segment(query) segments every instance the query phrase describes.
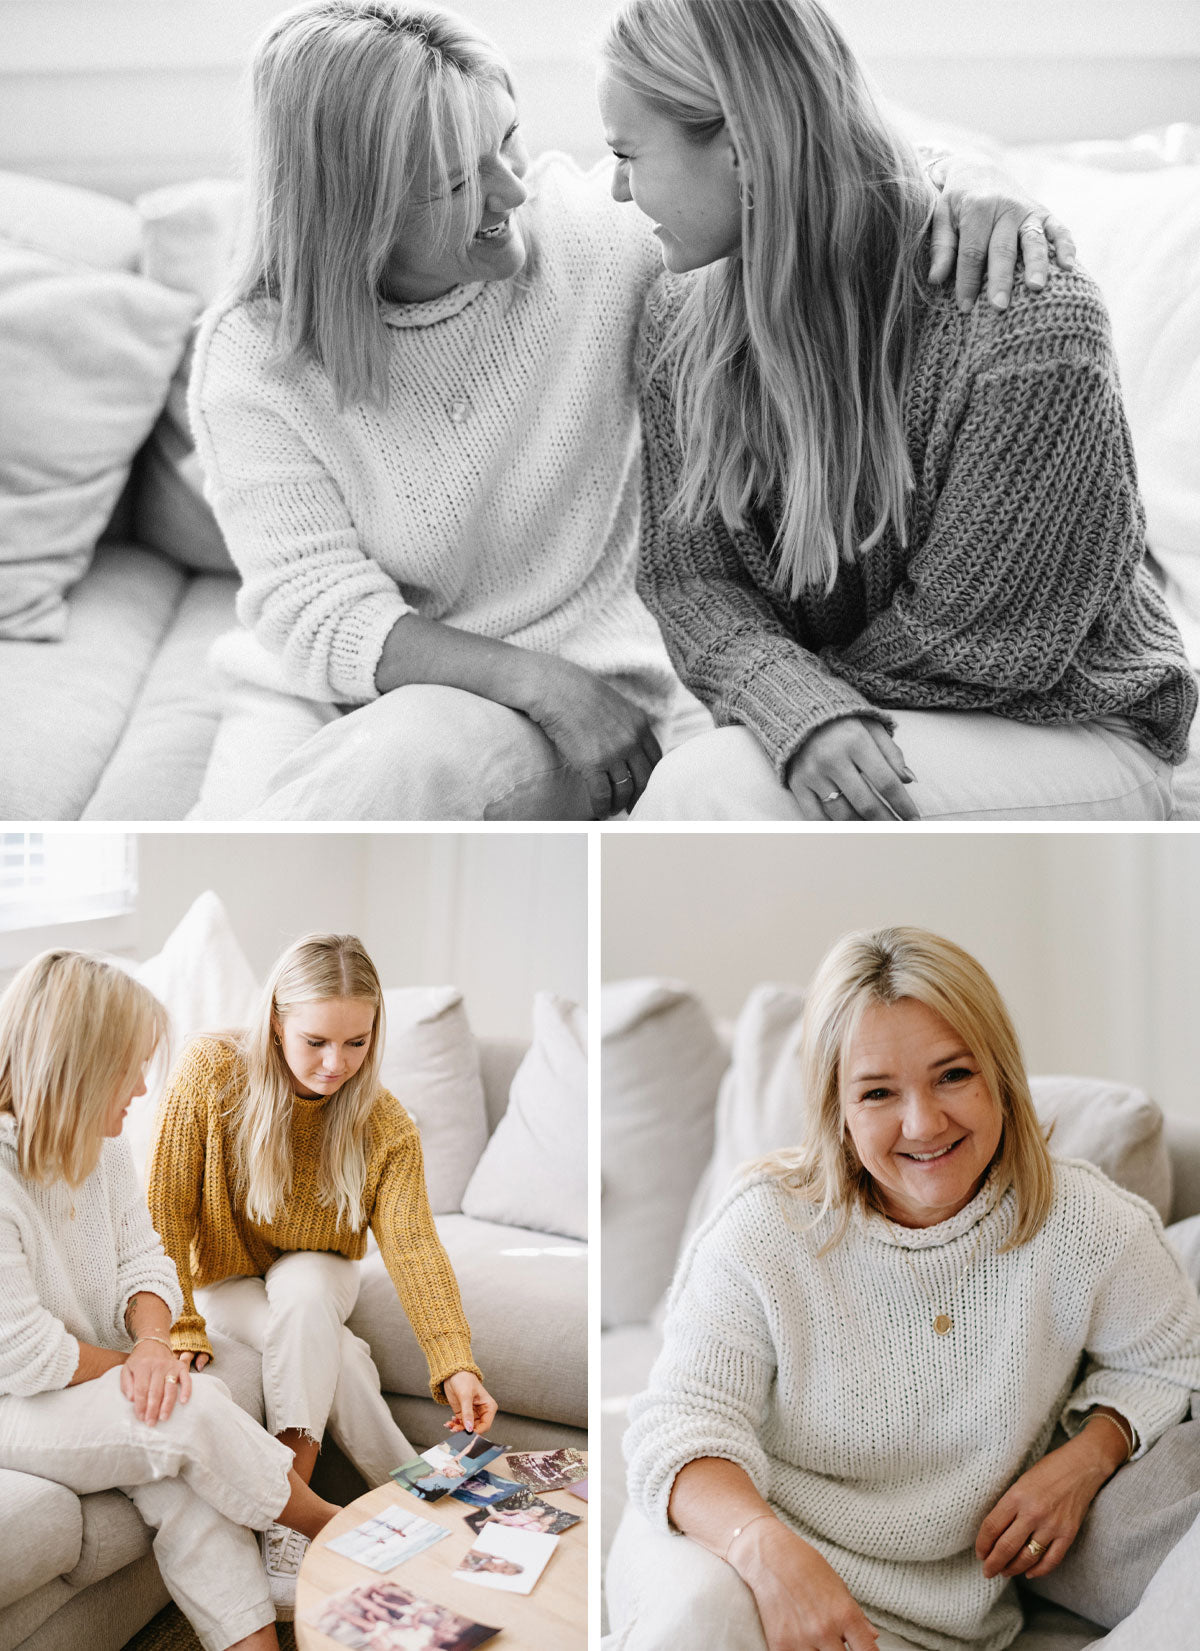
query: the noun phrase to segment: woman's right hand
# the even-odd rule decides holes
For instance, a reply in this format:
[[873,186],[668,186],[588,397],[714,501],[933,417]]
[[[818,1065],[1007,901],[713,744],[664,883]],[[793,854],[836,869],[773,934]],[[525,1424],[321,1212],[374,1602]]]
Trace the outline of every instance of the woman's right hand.
[[881,723],[872,717],[846,716],[823,725],[810,734],[786,768],[787,785],[806,820],[880,820],[920,818],[908,794],[906,784],[916,778],[909,771],[900,750]]
[[572,770],[583,776],[594,819],[604,819],[634,807],[662,753],[647,714],[592,672],[557,657],[529,653],[527,667],[534,678],[522,702],[525,712],[539,725]]
[[754,1521],[735,1539],[726,1556],[754,1594],[768,1651],[844,1651],[876,1651],[877,1634],[835,1570],[813,1547],[774,1518]]

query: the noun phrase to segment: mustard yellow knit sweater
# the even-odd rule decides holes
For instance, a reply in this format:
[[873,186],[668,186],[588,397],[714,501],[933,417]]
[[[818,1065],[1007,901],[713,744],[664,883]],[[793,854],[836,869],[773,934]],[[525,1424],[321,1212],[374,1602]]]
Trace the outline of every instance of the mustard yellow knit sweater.
[[457,1371],[480,1373],[472,1360],[470,1334],[452,1267],[436,1232],[425,1189],[421,1143],[415,1124],[393,1095],[382,1089],[369,1118],[363,1228],[345,1226],[321,1200],[317,1180],[325,1099],[295,1097],[291,1142],[292,1186],[283,1208],[267,1224],[250,1220],[236,1192],[231,1096],[238,1094],[240,1059],[223,1039],[200,1038],[188,1045],[171,1080],[160,1112],[150,1157],[148,1199],[152,1219],[178,1271],[185,1306],[170,1335],[176,1349],[211,1354],[203,1317],[195,1308],[193,1289],[234,1276],[261,1276],[283,1252],[331,1251],[355,1260],[364,1256],[369,1225],[428,1364],[432,1396],[444,1403],[443,1382]]

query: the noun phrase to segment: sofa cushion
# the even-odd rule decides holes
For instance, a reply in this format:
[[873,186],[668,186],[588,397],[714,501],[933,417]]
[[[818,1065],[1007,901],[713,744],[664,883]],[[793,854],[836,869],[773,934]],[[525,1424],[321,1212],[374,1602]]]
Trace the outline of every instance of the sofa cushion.
[[1114,1182],[1152,1203],[1164,1221],[1169,1219],[1171,1203],[1171,1168],[1163,1137],[1162,1109],[1141,1091],[1129,1086],[1097,1079],[1061,1076],[1039,1076],[1030,1079],[1035,1106],[1042,1121],[1053,1125],[1050,1146],[1056,1156],[1082,1158],[1102,1169]]
[[533,1041],[513,1080],[508,1108],[493,1133],[463,1195],[462,1211],[483,1220],[585,1238],[587,1233],[587,1071],[585,1018],[582,1009],[565,999],[544,991],[535,996]]
[[675,980],[639,979],[606,984],[602,994],[601,1073],[602,1254],[601,1319],[604,1329],[648,1319],[670,1280],[687,1213],[700,1174],[712,1155],[716,1094],[728,1058],[707,1011],[693,992]]
[[126,272],[93,269],[0,241],[0,379],[5,386],[0,433],[0,536],[4,573],[0,604],[0,638],[59,640],[66,626],[65,593],[79,580],[121,492],[133,459],[165,400],[171,376],[181,356],[196,306],[193,299]]
[[70,262],[108,270],[138,271],[141,256],[143,223],[135,206],[105,194],[54,181],[0,170],[0,220],[4,240]]
[[151,1550],[151,1533],[133,1504],[122,1492],[114,1489],[85,1496],[80,1499],[83,1516],[83,1539],[78,1562],[63,1578],[72,1588],[82,1589],[117,1572]]
[[0,649],[0,703],[12,711],[0,719],[0,816],[9,819],[75,820],[80,817],[121,739],[150,670],[173,622],[185,585],[185,574],[152,552],[130,545],[101,545],[89,571],[72,593],[64,637],[52,649],[37,641],[6,641]]
[[[502,1409],[578,1427],[587,1426],[587,1247],[555,1236],[482,1221],[459,1214],[440,1217],[436,1224],[459,1284],[466,1315],[471,1326],[473,1352],[492,1395]],[[428,1393],[428,1369],[377,1250],[364,1259],[358,1302],[348,1322],[352,1330],[370,1344],[385,1391],[421,1396]]]
[[469,1025],[461,992],[451,987],[410,987],[385,990],[386,1041],[380,1068],[380,1080],[416,1120],[422,1139],[426,1184],[432,1210],[436,1215],[460,1210],[464,1191],[489,1137],[477,1047]]
[[0,1468],[0,1506],[4,1511],[4,1562],[0,1569],[0,1608],[5,1607],[72,1569],[80,1557],[83,1539],[83,1513],[78,1495],[58,1483],[19,1472]]

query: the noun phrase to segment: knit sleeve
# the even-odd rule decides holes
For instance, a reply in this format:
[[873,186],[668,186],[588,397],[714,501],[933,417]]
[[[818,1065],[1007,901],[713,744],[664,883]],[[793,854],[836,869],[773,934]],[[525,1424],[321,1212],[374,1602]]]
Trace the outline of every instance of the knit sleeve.
[[674,395],[670,367],[658,358],[670,324],[672,300],[659,285],[649,295],[638,344],[639,401],[643,433],[642,518],[638,589],[661,630],[675,668],[687,686],[709,707],[718,725],[741,724],[753,732],[770,757],[782,782],[788,762],[813,730],[843,716],[873,717],[890,729],[893,720],[797,640],[785,616],[783,600],[769,592],[750,571],[734,537],[717,517],[695,525],[668,514],[679,485],[682,456],[676,431]]
[[[1193,690],[1173,623],[1143,569],[1144,521],[1132,445],[1107,338],[1107,321],[1098,298],[1080,305],[1079,339],[1031,339],[1027,348],[993,356],[976,374],[944,458],[945,470],[930,521],[918,524],[905,578],[889,603],[851,642],[822,650],[824,663],[873,700],[893,706],[989,710],[1034,723],[1088,720],[1121,710],[1156,754],[1176,762],[1184,754]],[[926,462],[944,462],[932,449]]]
[[41,1302],[29,1266],[18,1223],[10,1216],[0,1211],[0,1394],[27,1396],[66,1387],[79,1366],[80,1342]]
[[190,1250],[198,1227],[205,1166],[205,1136],[202,1124],[205,1097],[218,1078],[208,1046],[201,1041],[188,1045],[159,1106],[149,1158],[147,1196],[150,1218],[178,1275],[182,1306],[171,1329],[171,1342],[177,1350],[213,1356],[203,1316],[196,1311]]
[[156,1295],[165,1303],[173,1318],[178,1316],[183,1303],[175,1264],[167,1254],[147,1210],[147,1202],[139,1187],[128,1144],[119,1138],[105,1145],[116,1251],[117,1269],[113,1330],[116,1347],[128,1336],[125,1320],[126,1311],[133,1297],[142,1292]]
[[1061,1420],[1071,1435],[1082,1425],[1084,1412],[1095,1405],[1108,1405],[1126,1417],[1136,1432],[1139,1456],[1187,1412],[1193,1390],[1200,1389],[1200,1299],[1165,1237],[1158,1215],[1148,1206],[1126,1194],[1118,1218],[1122,1227],[1120,1248],[1095,1292],[1084,1376],[1070,1396]]
[[428,1365],[432,1397],[445,1404],[444,1383],[453,1374],[464,1370],[483,1378],[472,1357],[470,1334],[453,1269],[436,1230],[426,1191],[420,1133],[399,1105],[389,1096],[382,1099],[380,1110],[399,1120],[399,1128],[389,1128],[370,1215],[370,1225],[403,1308]]
[[363,550],[345,499],[305,433],[303,386],[284,396],[278,380],[268,380],[262,345],[251,322],[237,311],[201,332],[190,386],[189,412],[197,448],[207,479],[207,494],[243,582],[237,598],[238,616],[268,651],[279,656],[289,688],[311,700],[361,704],[379,697],[374,675],[387,637],[397,620],[411,609],[393,579]]
[[666,1530],[670,1494],[676,1476],[689,1462],[705,1456],[726,1459],[743,1468],[761,1495],[768,1494],[769,1461],[759,1439],[777,1361],[753,1277],[737,1253],[741,1246],[728,1209],[725,1217],[703,1231],[684,1260],[671,1291],[662,1350],[651,1372],[648,1390],[631,1402],[629,1426],[624,1439],[630,1498],[649,1520]]

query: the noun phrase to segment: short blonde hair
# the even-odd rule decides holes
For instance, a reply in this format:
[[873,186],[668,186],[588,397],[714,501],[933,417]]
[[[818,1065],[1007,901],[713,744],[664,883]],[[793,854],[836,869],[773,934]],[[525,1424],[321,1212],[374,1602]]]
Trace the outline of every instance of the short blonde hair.
[[120,968],[99,956],[56,948],[34,958],[17,973],[0,1000],[0,1110],[16,1117],[20,1169],[31,1180],[47,1184],[63,1178],[72,1187],[80,1185],[100,1162],[105,1116],[123,1086],[135,1084],[141,1070],[167,1038],[167,1011],[152,993]]
[[874,1181],[859,1160],[846,1128],[841,1084],[844,1061],[867,1006],[913,1000],[938,1013],[966,1043],[1002,1116],[1002,1135],[994,1166],[1002,1189],[1014,1188],[1017,1206],[1017,1221],[1003,1248],[1013,1249],[1033,1238],[1047,1217],[1053,1196],[1053,1172],[1043,1129],[1036,1115],[1016,1031],[994,981],[976,959],[949,940],[914,926],[851,933],[838,941],[822,961],[805,1002],[799,1057],[804,1096],[804,1139],[799,1147],[774,1154],[756,1165],[820,1206],[819,1215],[836,1210],[839,1222],[825,1250],[843,1238],[853,1207],[878,1207]]
[[322,1110],[325,1125],[318,1181],[324,1199],[353,1231],[363,1226],[367,1154],[367,1121],[379,1095],[379,1071],[386,1031],[383,992],[376,968],[361,941],[349,934],[313,933],[297,939],[278,959],[263,990],[253,1023],[233,1040],[244,1061],[244,1086],[236,1097],[235,1151],[239,1184],[250,1218],[265,1222],[274,1218],[291,1188],[292,1168],[289,1152],[295,1080],[285,1060],[275,1029],[299,1005],[338,999],[358,1000],[372,1005],[373,1017],[368,1053],[358,1071],[329,1097]]
[[[390,332],[379,311],[379,284],[414,187],[426,166],[441,177],[449,171],[448,154],[478,154],[481,140],[481,90],[490,86],[516,94],[510,71],[498,48],[463,19],[419,0],[312,0],[274,20],[256,48],[252,68],[252,148],[250,168],[250,245],[235,291],[243,300],[261,296],[278,301],[278,365],[309,358],[331,378],[339,408],[359,403],[386,406]],[[482,206],[479,179],[472,173],[463,181],[469,217],[478,218]],[[434,214],[434,234],[449,244],[450,201]]]

